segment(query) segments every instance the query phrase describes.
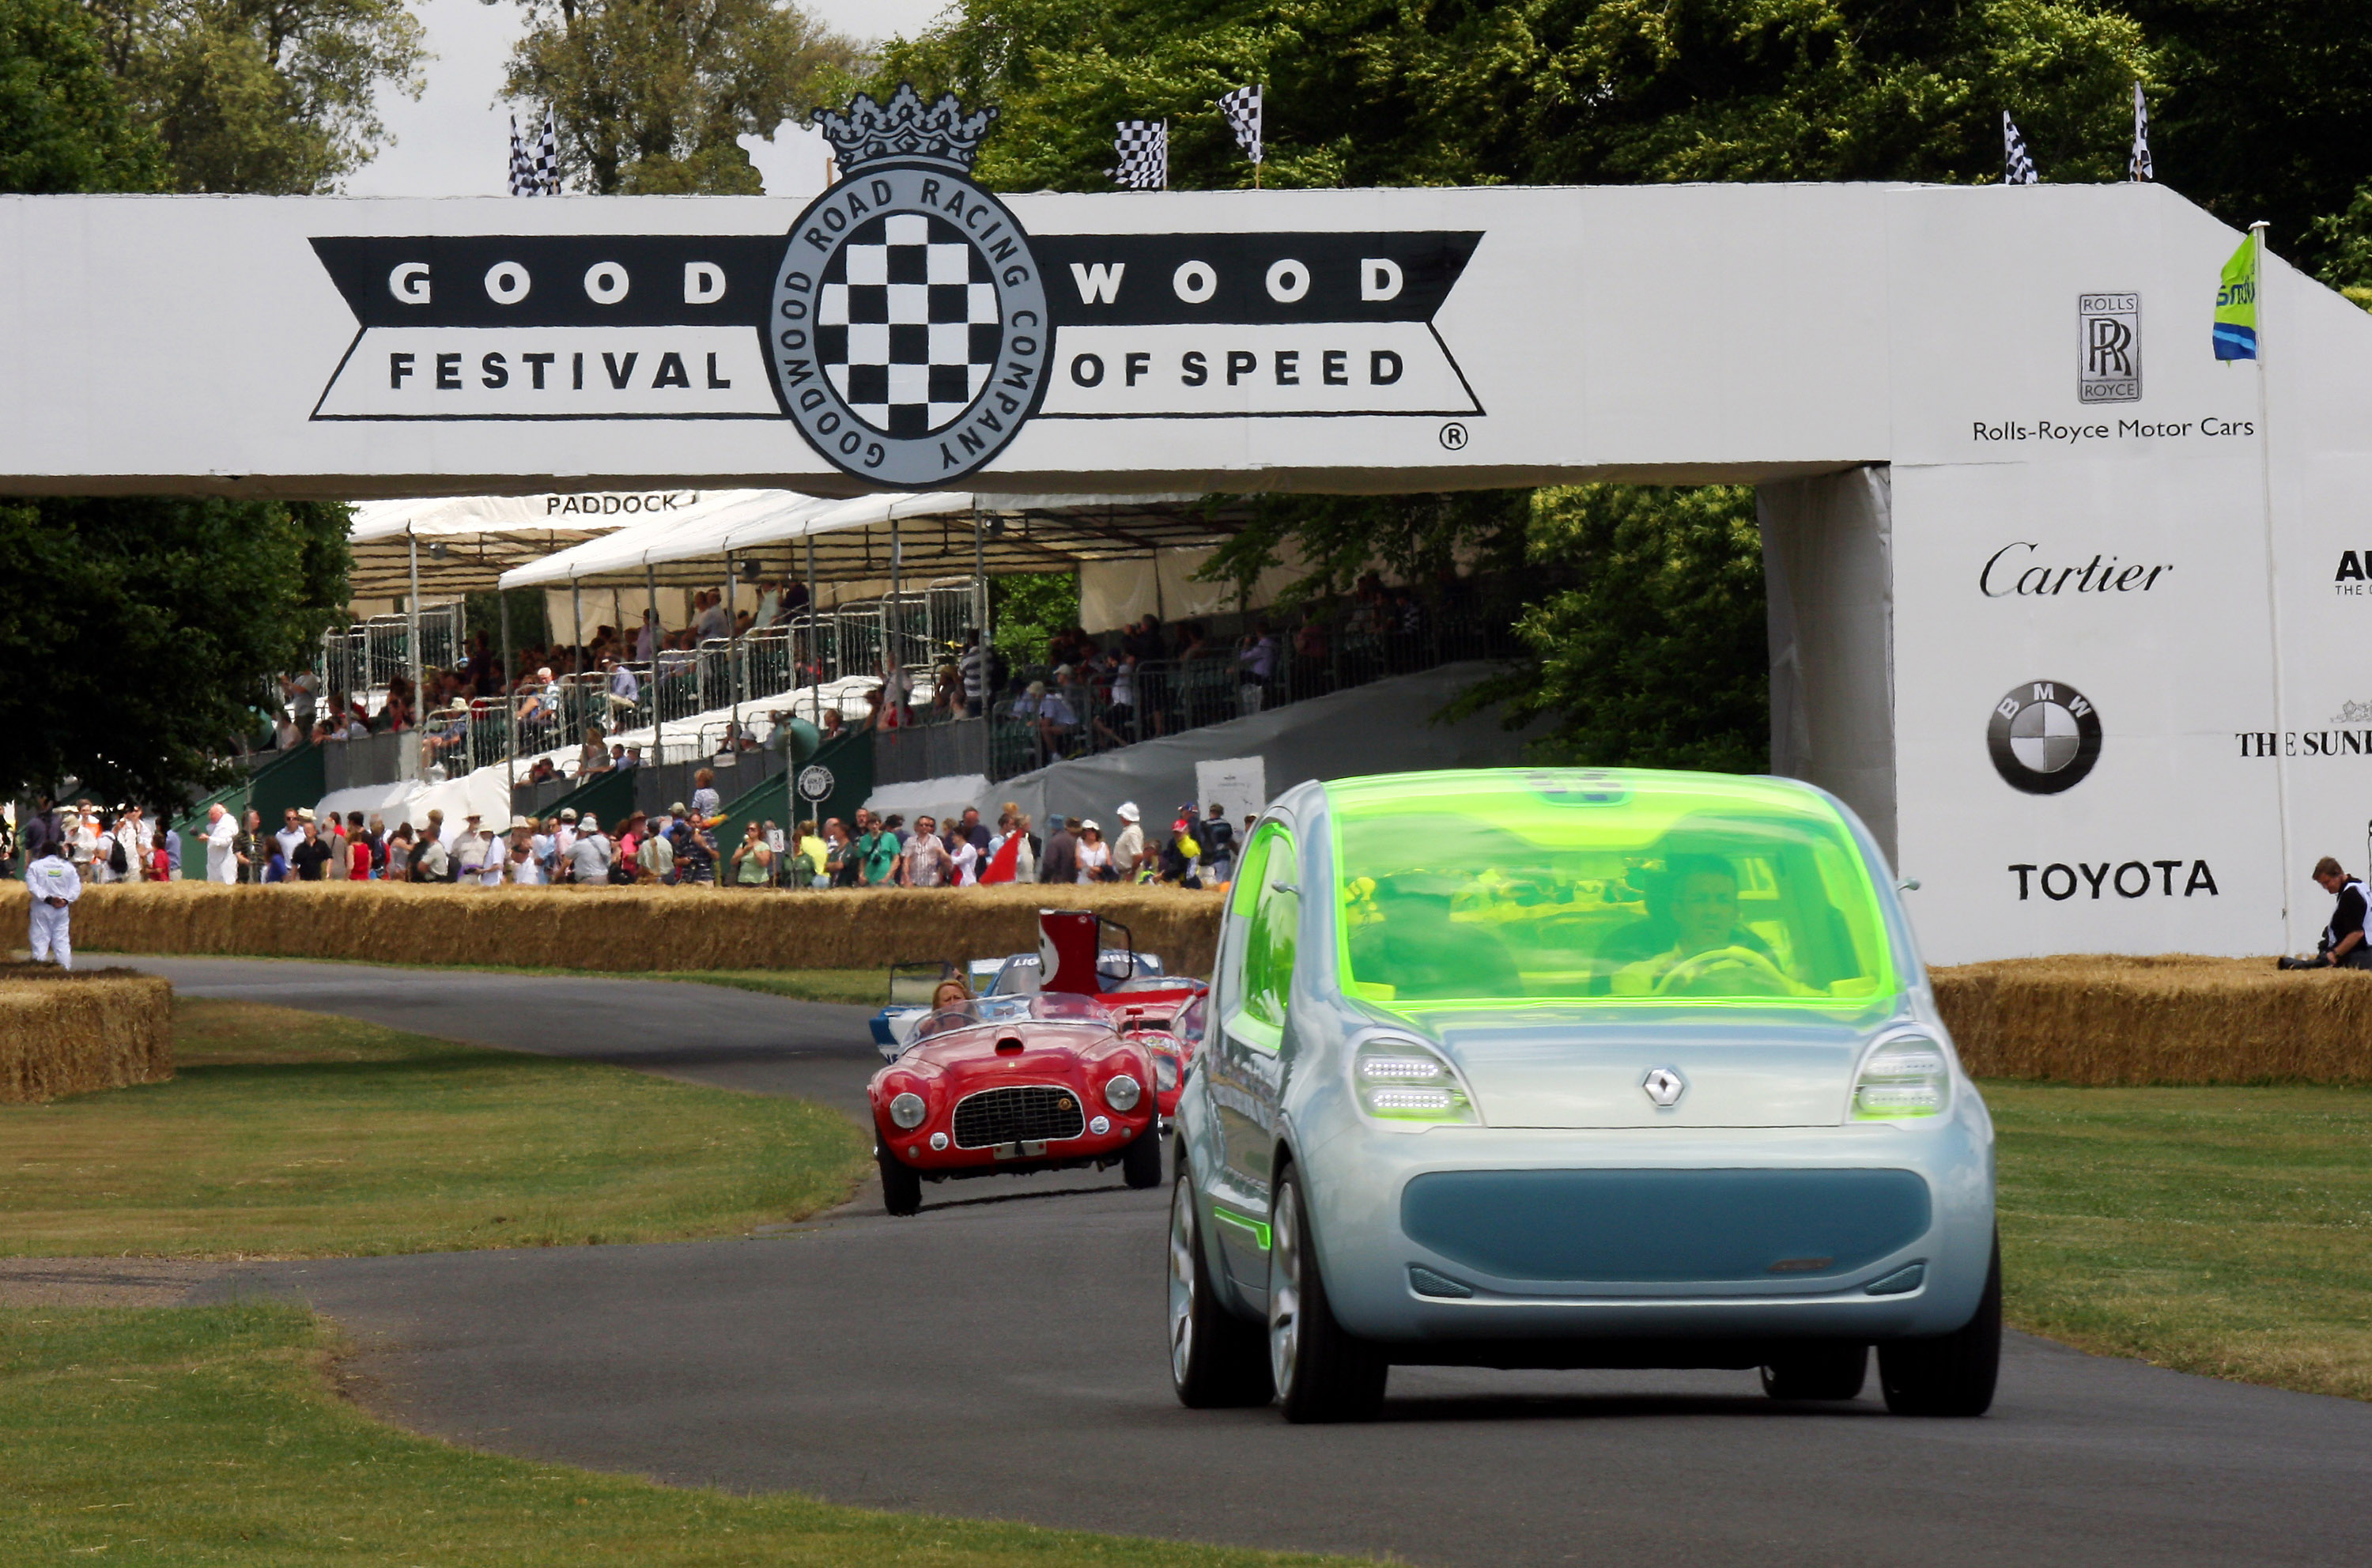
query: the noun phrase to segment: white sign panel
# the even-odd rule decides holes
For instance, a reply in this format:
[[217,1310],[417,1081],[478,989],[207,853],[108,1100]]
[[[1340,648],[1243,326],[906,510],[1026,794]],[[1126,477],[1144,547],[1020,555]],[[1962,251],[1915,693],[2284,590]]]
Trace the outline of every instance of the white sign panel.
[[[1866,803],[1890,800],[1896,852],[1931,958],[2079,950],[2260,953],[2309,946],[2329,905],[2305,873],[2325,853],[2361,871],[2372,780],[2372,319],[2277,262],[2263,282],[2263,366],[2216,362],[2208,329],[2220,268],[2240,236],[2162,187],[1720,186],[997,195],[973,186],[952,145],[844,156],[842,183],[807,203],[750,198],[401,202],[258,198],[0,197],[0,487],[24,494],[172,490],[335,496],[675,491],[744,483],[823,494],[951,487],[1017,494],[1265,490],[1378,493],[1601,480],[1762,483],[1887,465],[1881,596],[1859,614],[1890,616],[1890,668],[1871,675],[1879,759],[1828,775]],[[1256,775],[1202,784],[1238,822],[1266,794]]]
[[1267,804],[1264,758],[1253,757],[1195,761],[1197,819],[1206,819],[1213,805],[1222,806],[1226,820],[1237,830],[1239,840],[1246,817],[1256,816]]

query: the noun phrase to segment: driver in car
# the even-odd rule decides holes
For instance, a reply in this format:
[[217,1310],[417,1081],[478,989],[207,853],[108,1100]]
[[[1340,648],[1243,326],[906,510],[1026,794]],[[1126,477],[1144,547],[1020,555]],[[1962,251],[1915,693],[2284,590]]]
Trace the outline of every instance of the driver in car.
[[919,1040],[935,1034],[969,1027],[976,1021],[970,1010],[972,996],[966,980],[957,976],[950,976],[939,981],[933,993],[930,1012],[915,1028],[915,1038]]
[[1671,947],[1621,967],[1610,977],[1609,989],[1616,996],[1676,995],[1812,995],[1817,990],[1782,970],[1761,938],[1738,923],[1738,877],[1727,861],[1713,855],[1675,855],[1668,868],[1669,920],[1677,937]]

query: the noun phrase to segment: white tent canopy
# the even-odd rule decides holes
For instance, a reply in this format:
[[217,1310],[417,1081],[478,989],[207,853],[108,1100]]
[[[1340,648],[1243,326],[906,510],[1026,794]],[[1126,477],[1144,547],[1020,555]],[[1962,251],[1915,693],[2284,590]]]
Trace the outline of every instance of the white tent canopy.
[[621,574],[637,574],[659,563],[721,556],[734,532],[794,526],[798,519],[846,505],[785,491],[720,492],[733,500],[690,515],[662,515],[584,542],[502,574],[501,587],[510,588],[564,584]]
[[469,496],[367,502],[355,505],[347,540],[354,557],[353,595],[359,601],[411,593],[415,573],[423,596],[440,597],[493,587],[502,572],[635,525],[695,522],[744,504],[750,496],[784,493],[733,490],[679,489],[644,492],[551,493],[518,496]]
[[[1196,494],[1112,496],[1082,494],[1004,495],[967,492],[884,494],[850,500],[800,500],[801,505],[721,512],[692,521],[658,519],[622,530],[507,572],[501,578],[506,588],[618,578],[635,584],[651,575],[669,585],[715,576],[716,563],[771,546],[806,544],[822,556],[815,575],[833,579],[878,579],[890,575],[889,552],[864,536],[903,524],[899,558],[917,580],[936,572],[971,571],[977,552],[992,572],[1068,570],[1081,561],[1221,541],[1235,531],[1237,519],[1214,516]],[[784,575],[805,576],[804,565],[785,561]],[[974,517],[986,523],[983,539],[974,540]],[[826,551],[813,541],[833,539],[836,546]],[[681,568],[696,562],[699,565],[688,578]]]

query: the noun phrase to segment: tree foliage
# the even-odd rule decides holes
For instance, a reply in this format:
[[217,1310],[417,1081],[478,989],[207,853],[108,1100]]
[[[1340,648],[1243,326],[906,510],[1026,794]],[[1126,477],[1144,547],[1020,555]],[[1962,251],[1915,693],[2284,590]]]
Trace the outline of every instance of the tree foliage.
[[312,642],[347,595],[344,506],[195,498],[53,498],[0,503],[0,663],[12,676],[0,683],[0,788],[48,787],[71,774],[98,798],[166,803],[218,776],[219,760],[254,731],[276,672],[309,665]]
[[1249,185],[1251,175],[1212,107],[1218,94],[1250,80],[1268,85],[1268,183],[1285,186],[1720,180],[1999,179],[1999,111],[2009,104],[2054,178],[2106,178],[2122,171],[2130,83],[2155,75],[2155,55],[2134,20],[2087,0],[1995,0],[1946,6],[1905,6],[1891,0],[965,0],[931,31],[884,50],[877,83],[906,77],[1003,106],[1005,118],[980,166],[983,179],[1009,189],[1109,190],[1111,122],[1142,115],[1172,119],[1172,183],[1191,188]]
[[1767,768],[1769,740],[1766,604],[1753,491],[1743,486],[1678,489],[1590,485],[1535,491],[1530,505],[1529,555],[1535,566],[1567,581],[1531,603],[1517,625],[1530,656],[1461,698],[1464,712],[1505,701],[1511,724],[1548,717],[1552,726],[1529,747],[1541,761],[1757,772]]
[[[344,507],[196,498],[106,498],[0,501],[0,793],[52,784],[72,774],[103,798],[166,803],[215,776],[218,761],[252,731],[273,675],[310,662],[310,643],[347,596]],[[0,0],[0,191],[37,193],[157,190],[169,181],[169,147],[107,69],[107,53],[91,16],[69,0]]]
[[762,184],[736,139],[743,133],[771,135],[783,122],[818,108],[856,59],[855,47],[785,0],[517,0],[529,24],[507,68],[504,96],[540,111],[549,105],[558,122],[564,171],[578,189],[599,193],[761,193]]
[[415,97],[423,90],[424,30],[401,0],[86,0],[109,64],[141,121],[155,131],[168,153],[173,186],[194,192],[322,193],[368,159],[386,135],[374,101],[382,85]]
[[88,20],[74,0],[0,0],[0,191],[17,193],[145,191],[158,188],[162,165],[155,139],[133,119],[108,71]]

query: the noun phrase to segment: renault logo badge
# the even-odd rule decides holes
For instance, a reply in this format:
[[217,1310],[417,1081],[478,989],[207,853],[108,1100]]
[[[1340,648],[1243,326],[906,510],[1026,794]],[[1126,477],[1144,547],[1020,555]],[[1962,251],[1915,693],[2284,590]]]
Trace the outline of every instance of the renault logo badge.
[[1686,1091],[1686,1082],[1676,1071],[1659,1066],[1648,1072],[1642,1082],[1642,1089],[1656,1106],[1668,1109],[1677,1104]]

